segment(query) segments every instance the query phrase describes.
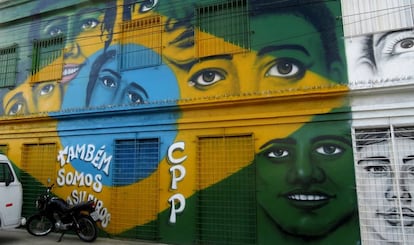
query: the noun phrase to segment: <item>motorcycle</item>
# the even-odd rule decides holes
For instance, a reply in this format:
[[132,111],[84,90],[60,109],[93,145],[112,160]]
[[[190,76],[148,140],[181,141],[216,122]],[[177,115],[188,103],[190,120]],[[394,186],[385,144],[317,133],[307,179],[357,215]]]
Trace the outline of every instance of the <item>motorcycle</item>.
[[38,236],[44,236],[53,231],[62,233],[57,242],[61,241],[66,231],[73,230],[78,236],[82,240],[86,242],[92,242],[96,240],[98,233],[98,229],[95,221],[98,219],[98,214],[95,210],[95,205],[93,200],[83,202],[73,205],[69,205],[67,202],[60,198],[52,196],[51,191],[54,185],[54,184],[48,187],[45,193],[40,195],[36,202],[36,208],[40,211],[27,219],[26,226],[27,230],[31,235]]

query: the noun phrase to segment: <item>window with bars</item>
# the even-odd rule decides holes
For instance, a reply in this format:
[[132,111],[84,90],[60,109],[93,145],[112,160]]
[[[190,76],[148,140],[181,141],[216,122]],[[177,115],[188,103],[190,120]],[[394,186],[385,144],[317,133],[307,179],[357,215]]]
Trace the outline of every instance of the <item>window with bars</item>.
[[[151,138],[147,139],[124,139],[115,141],[115,146],[113,172],[113,184],[116,186],[123,186],[128,185],[128,194],[123,188],[114,189],[112,193],[112,207],[111,224],[118,229],[117,233],[125,230],[125,227],[129,227],[128,231],[120,234],[120,236],[139,239],[154,240],[158,240],[158,226],[157,221],[159,198],[159,178],[157,170],[159,162],[160,143],[158,138]],[[138,224],[147,224],[145,225],[137,225]]]
[[380,0],[341,0],[342,4],[342,13],[345,36],[353,36],[371,33],[391,30],[408,28],[413,27],[413,20],[414,0],[394,0],[390,1]]
[[199,57],[204,57],[225,54],[231,54],[243,52],[249,49],[249,37],[248,14],[247,0],[228,0],[214,4],[205,6],[201,6],[196,9],[196,17],[198,29],[196,31],[196,55]]
[[64,41],[65,41],[63,36],[59,36],[48,39],[40,40],[35,40],[33,43],[32,66],[31,67],[31,82],[38,82],[58,80],[62,79],[63,65],[63,55]]
[[234,136],[222,136],[200,137],[198,140],[198,153],[197,162],[198,188],[200,189],[197,200],[197,220],[198,244],[256,244],[256,224],[255,171],[251,166],[247,168],[254,158],[254,141],[252,135],[236,135]]
[[139,139],[117,140],[115,143],[115,163],[113,173],[114,171],[114,185],[119,186],[131,184],[147,177],[157,169],[159,160],[159,140],[156,138],[152,139]]
[[353,134],[354,142],[354,150],[358,201],[362,244],[400,244],[405,245],[412,244],[414,237],[414,206],[413,208],[414,189],[414,126],[408,127],[397,127],[392,125],[388,127],[369,129],[355,129]]
[[14,86],[16,82],[17,66],[17,50],[18,46],[17,45],[13,45],[13,46],[5,48],[0,49],[0,88],[8,87],[12,87]]
[[121,58],[121,70],[124,70],[156,66],[161,64],[162,44],[162,20],[161,16],[152,16],[128,21],[121,24],[122,35]]
[[53,181],[56,177],[57,161],[56,163],[57,149],[56,144],[52,143],[44,143],[42,144],[24,144],[22,148],[22,164],[21,179],[23,187],[23,201],[22,216],[27,217],[37,212],[34,204],[39,195],[45,191],[45,185],[47,185],[49,179]]

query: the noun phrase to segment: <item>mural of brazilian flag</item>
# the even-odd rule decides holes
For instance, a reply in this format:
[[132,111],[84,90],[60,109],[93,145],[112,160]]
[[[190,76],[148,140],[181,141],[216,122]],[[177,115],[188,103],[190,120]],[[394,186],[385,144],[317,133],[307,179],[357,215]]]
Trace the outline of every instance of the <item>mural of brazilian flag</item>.
[[[174,244],[345,244],[360,244],[350,123],[352,118],[347,103],[346,64],[342,36],[342,23],[335,17],[340,15],[340,1],[260,0],[164,0],[68,1],[64,3],[47,0],[29,4],[33,17],[27,26],[27,37],[22,41],[33,55],[30,60],[22,59],[31,69],[18,72],[18,86],[2,92],[2,111],[5,116],[18,116],[46,112],[56,125],[57,150],[52,159],[52,180],[58,183],[55,193],[73,203],[93,198],[99,204],[101,233],[113,236],[158,241]],[[40,172],[15,161],[16,166],[28,175],[33,183],[47,184]]]

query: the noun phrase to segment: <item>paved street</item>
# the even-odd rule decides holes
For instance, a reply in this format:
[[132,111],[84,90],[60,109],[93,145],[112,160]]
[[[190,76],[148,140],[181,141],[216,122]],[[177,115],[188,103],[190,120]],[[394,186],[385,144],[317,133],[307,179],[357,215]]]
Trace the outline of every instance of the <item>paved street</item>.
[[[46,236],[42,237],[36,237],[31,235],[24,229],[9,229],[7,230],[0,230],[0,245],[6,244],[17,245],[24,245],[28,244],[33,245],[48,245],[53,244],[57,245],[74,244],[90,244],[88,243],[84,243],[75,235],[69,234],[65,234],[61,242],[59,244],[57,241],[61,233],[52,233]],[[145,241],[127,240],[112,239],[106,238],[102,238],[98,237],[96,241],[91,244],[100,245],[112,245],[116,244],[135,245],[163,245],[159,243],[153,243]]]

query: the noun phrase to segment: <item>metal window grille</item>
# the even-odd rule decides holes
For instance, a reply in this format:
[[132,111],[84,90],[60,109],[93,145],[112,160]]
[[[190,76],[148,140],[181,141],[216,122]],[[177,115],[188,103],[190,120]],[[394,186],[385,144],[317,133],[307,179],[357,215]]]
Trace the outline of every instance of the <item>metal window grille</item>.
[[254,160],[254,144],[252,135],[240,136],[200,137],[198,141],[198,157],[197,161],[198,171],[198,187],[200,190],[197,201],[197,220],[198,244],[256,244],[256,216],[255,181],[255,173],[254,168],[245,167]]
[[57,152],[56,144],[52,143],[45,144],[25,144],[22,148],[22,166],[21,179],[23,187],[23,203],[22,214],[25,218],[35,213],[36,212],[35,205],[35,201],[39,195],[45,191],[45,185],[47,185],[49,179],[52,181],[56,179],[56,172],[57,164],[56,160]]
[[62,78],[63,66],[63,58],[64,36],[59,36],[44,40],[35,40],[33,44],[32,66],[31,73],[31,81],[33,82],[48,81],[59,80]]
[[357,0],[342,0],[342,11],[344,30],[345,36],[352,36],[377,32],[413,27],[413,8],[414,0],[363,0],[365,1]]
[[[123,70],[156,66],[161,64],[162,44],[162,20],[161,16],[152,16],[149,17],[137,19],[125,22],[121,24],[122,34],[121,59],[121,70]],[[136,45],[130,45],[132,44],[138,44]]]
[[196,17],[198,28],[196,31],[196,51],[198,57],[204,57],[222,54],[233,54],[247,51],[250,45],[249,38],[248,11],[247,0],[228,0],[216,4],[200,7],[196,9]]
[[157,217],[159,210],[159,178],[157,170],[159,162],[159,148],[160,143],[158,138],[152,138],[150,139],[134,139],[116,140],[115,145],[115,159],[113,167],[113,182],[115,186],[125,186],[125,188],[116,188],[112,193],[112,208],[111,225],[115,227],[116,233],[127,230],[118,236],[124,237],[151,240],[158,240],[158,228]]
[[362,244],[366,245],[397,244],[405,245],[412,244],[414,237],[414,210],[412,206],[414,195],[414,180],[413,176],[414,170],[414,127],[396,127],[392,126],[386,128],[364,129],[355,129],[353,134],[354,142],[355,162],[357,190]]
[[1,49],[0,50],[0,87],[12,87],[14,86],[16,82],[17,66],[17,45],[13,45],[13,46]]

